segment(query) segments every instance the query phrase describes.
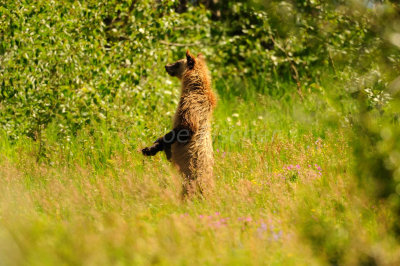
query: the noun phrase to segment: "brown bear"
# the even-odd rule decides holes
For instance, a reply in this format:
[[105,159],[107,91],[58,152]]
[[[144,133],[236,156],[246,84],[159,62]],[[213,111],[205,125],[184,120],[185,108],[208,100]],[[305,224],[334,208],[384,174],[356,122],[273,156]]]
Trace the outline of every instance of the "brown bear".
[[194,194],[200,193],[204,195],[209,193],[214,185],[213,178],[213,167],[214,161],[211,134],[211,119],[213,110],[216,105],[216,98],[211,87],[211,80],[207,66],[204,57],[200,54],[196,57],[192,55],[187,50],[186,58],[165,66],[167,73],[172,76],[178,77],[181,81],[181,94],[179,103],[175,114],[174,121],[173,130],[168,133],[164,136],[157,139],[151,147],[147,147],[141,150],[144,156],[153,156],[158,152],[164,150],[168,160],[171,160],[177,167],[184,177],[183,188],[183,195]]

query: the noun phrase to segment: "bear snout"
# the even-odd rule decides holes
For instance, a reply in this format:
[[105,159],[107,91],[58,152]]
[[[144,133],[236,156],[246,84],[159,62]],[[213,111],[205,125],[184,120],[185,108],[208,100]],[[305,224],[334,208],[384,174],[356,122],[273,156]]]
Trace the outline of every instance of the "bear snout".
[[173,74],[173,70],[171,66],[170,65],[166,65],[165,68],[166,72],[170,75],[172,76]]

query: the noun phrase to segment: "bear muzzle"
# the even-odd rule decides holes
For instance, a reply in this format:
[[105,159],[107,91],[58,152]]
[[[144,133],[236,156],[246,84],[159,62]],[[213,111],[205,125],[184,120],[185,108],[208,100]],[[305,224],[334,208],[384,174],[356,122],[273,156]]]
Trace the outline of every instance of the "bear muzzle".
[[169,75],[174,76],[174,71],[175,73],[174,68],[174,66],[170,64],[171,65],[166,65],[165,68],[166,71]]

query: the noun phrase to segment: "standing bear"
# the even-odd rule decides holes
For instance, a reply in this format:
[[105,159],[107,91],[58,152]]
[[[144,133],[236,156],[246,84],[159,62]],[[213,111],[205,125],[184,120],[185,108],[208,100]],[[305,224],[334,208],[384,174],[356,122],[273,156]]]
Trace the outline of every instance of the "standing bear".
[[156,140],[152,146],[141,149],[144,156],[152,156],[161,151],[165,151],[168,160],[171,160],[177,167],[184,178],[183,185],[183,196],[195,194],[199,193],[204,195],[209,193],[214,185],[213,174],[213,167],[214,161],[211,134],[211,124],[212,112],[216,105],[216,98],[211,87],[211,80],[207,66],[204,57],[200,54],[196,57],[186,51],[186,58],[165,66],[166,71],[169,75],[177,77],[181,80],[181,94],[179,103],[175,114],[173,128],[170,132]]

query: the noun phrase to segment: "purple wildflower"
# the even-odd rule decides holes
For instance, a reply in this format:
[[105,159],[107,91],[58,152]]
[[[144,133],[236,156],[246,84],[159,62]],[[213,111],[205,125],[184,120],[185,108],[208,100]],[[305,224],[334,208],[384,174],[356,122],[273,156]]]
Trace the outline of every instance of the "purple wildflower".
[[273,235],[273,240],[276,241],[280,239],[282,235],[282,231],[281,230],[277,233],[274,232]]
[[261,223],[259,227],[257,229],[258,237],[261,238],[263,237],[263,234],[266,230],[267,232],[267,225],[265,223]]
[[260,225],[259,229],[262,229],[260,230],[266,231],[267,229],[267,225],[266,224],[262,222]]

